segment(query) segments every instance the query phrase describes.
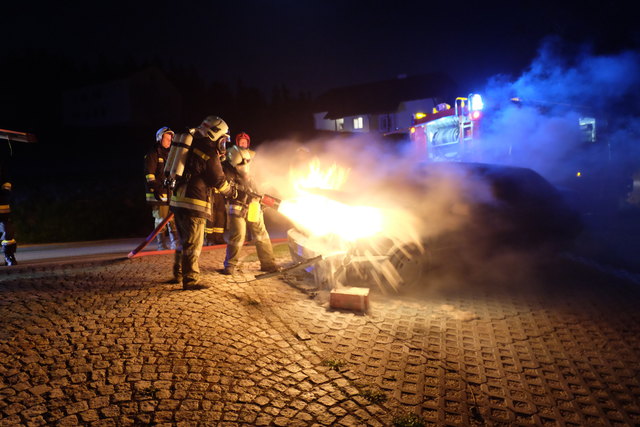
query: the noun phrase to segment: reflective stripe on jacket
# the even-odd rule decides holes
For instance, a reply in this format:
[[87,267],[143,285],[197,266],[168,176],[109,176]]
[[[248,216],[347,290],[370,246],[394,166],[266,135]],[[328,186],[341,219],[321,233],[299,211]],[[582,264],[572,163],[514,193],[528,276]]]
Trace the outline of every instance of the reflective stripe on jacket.
[[0,187],[0,214],[7,214],[11,213],[10,204],[12,185],[10,182],[4,182]]
[[[156,143],[147,153],[144,158],[145,168],[146,193],[145,198],[148,203],[152,205],[164,205],[168,204],[167,195],[162,185],[162,181],[164,176],[164,170],[167,157],[170,149],[162,147],[161,143]],[[154,190],[162,188],[161,195],[163,202],[158,201],[154,195]]]

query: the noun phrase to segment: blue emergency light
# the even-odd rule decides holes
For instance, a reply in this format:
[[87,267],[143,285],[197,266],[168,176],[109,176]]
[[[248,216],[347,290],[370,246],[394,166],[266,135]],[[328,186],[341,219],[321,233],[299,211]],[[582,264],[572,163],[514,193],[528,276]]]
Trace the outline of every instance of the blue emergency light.
[[469,96],[470,110],[473,111],[482,111],[484,106],[482,98],[480,94],[472,94]]
[[469,113],[472,120],[478,120],[481,116],[481,112],[484,106],[483,101],[481,95],[477,94],[470,94],[468,100],[469,98]]

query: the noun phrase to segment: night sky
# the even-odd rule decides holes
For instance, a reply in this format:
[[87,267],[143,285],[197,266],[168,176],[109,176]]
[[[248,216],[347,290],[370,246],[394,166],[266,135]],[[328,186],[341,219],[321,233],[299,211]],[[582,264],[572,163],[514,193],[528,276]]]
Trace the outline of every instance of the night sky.
[[[609,122],[610,145],[623,170],[637,170],[640,148],[635,144],[640,134],[640,31],[630,2],[590,0],[572,2],[520,1],[487,2],[319,0],[278,0],[188,1],[36,2],[27,0],[4,2],[1,9],[0,84],[7,95],[0,100],[0,127],[37,133],[40,143],[15,146],[16,200],[24,221],[19,227],[23,234],[42,218],[37,215],[46,206],[45,218],[63,218],[75,224],[89,224],[113,237],[111,230],[118,229],[120,234],[141,235],[150,220],[144,207],[141,159],[157,127],[119,134],[115,130],[85,129],[68,131],[60,122],[60,99],[66,88],[89,83],[96,69],[117,69],[120,65],[154,63],[170,70],[177,65],[195,70],[213,88],[257,88],[268,97],[277,86],[316,97],[333,88],[430,73],[447,73],[459,85],[461,97],[470,92],[492,92],[505,101],[515,95],[545,100],[586,103],[608,111],[624,109]],[[572,170],[555,143],[560,137],[555,117],[525,117],[523,122],[506,115],[497,115],[497,134],[486,133],[486,142],[502,148],[506,136],[535,148],[535,153],[522,149],[521,158],[534,161],[522,165],[555,172]],[[265,134],[287,135],[293,109],[277,117],[277,108],[252,114],[238,107],[236,116],[223,114],[230,125],[250,132],[256,141],[269,141]],[[222,101],[203,89],[208,105],[196,105],[182,123],[170,123],[171,127],[191,126],[211,111],[217,111]],[[51,233],[25,238],[40,242],[88,238],[50,226]],[[109,213],[105,226],[96,226],[92,208]],[[72,189],[81,206],[71,209],[63,189]],[[101,196],[99,202],[84,203],[86,194]],[[575,129],[575,117],[563,116],[571,129]],[[540,132],[520,133],[533,123]],[[282,119],[279,127],[269,120],[270,115]],[[140,212],[139,220],[131,220],[132,212]],[[543,153],[539,147],[552,147]]]
[[640,37],[631,12],[631,2],[606,1],[546,2],[535,1],[483,2],[346,1],[288,0],[258,1],[236,0],[232,1],[150,2],[13,2],[3,5],[1,55],[27,49],[41,49],[88,62],[155,59],[194,66],[205,78],[234,84],[240,79],[246,84],[268,91],[275,85],[284,84],[294,90],[308,91],[315,95],[333,87],[389,79],[402,74],[412,75],[433,72],[447,71],[466,90],[473,90],[495,74],[518,75],[531,61],[544,38],[555,34],[572,43],[586,43],[603,53],[638,47]]

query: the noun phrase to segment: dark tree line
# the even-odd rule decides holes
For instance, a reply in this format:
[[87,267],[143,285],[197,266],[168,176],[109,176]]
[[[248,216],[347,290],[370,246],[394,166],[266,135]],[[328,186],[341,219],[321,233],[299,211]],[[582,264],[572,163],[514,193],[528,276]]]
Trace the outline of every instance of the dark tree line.
[[[313,133],[312,100],[309,93],[292,94],[283,83],[275,82],[269,94],[240,80],[236,82],[206,81],[200,70],[157,59],[143,62],[128,59],[112,61],[105,58],[92,64],[42,50],[31,50],[13,53],[0,60],[0,128],[34,132],[43,144],[49,146],[46,156],[59,152],[54,146],[65,152],[65,146],[74,147],[68,151],[90,151],[86,144],[97,147],[107,144],[114,146],[120,145],[142,149],[141,144],[151,143],[156,129],[166,124],[178,131],[198,125],[205,116],[215,114],[225,118],[233,133],[244,131],[251,135],[253,143],[295,136],[305,137]],[[171,123],[159,123],[154,127],[133,122],[122,126],[94,128],[71,128],[63,123],[63,96],[66,91],[125,78],[148,67],[155,67],[161,71],[182,96],[182,116],[173,118]]]
[[[230,126],[232,135],[244,131],[251,135],[253,144],[276,139],[313,135],[312,100],[309,94],[291,94],[285,84],[276,83],[268,94],[246,82],[206,81],[199,70],[157,60],[145,62],[126,60],[116,62],[105,59],[92,64],[40,50],[12,53],[0,59],[0,128],[34,133],[39,138],[36,144],[16,143],[11,144],[14,191],[13,215],[19,241],[25,243],[88,240],[146,235],[152,223],[144,199],[143,155],[153,145],[156,129],[167,124],[178,132],[198,125],[206,115],[215,114],[224,118]],[[183,97],[182,113],[169,123],[145,124],[135,122],[116,126],[90,127],[64,125],[63,96],[69,90],[122,79],[148,67],[155,67],[161,71]]]

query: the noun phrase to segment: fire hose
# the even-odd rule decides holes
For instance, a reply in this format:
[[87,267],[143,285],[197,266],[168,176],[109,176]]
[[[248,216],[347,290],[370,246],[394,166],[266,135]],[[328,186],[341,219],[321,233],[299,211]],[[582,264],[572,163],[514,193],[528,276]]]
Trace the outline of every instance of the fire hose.
[[174,215],[173,213],[169,213],[165,219],[145,238],[145,240],[128,254],[128,258],[133,258],[149,244],[162,230],[166,225],[172,219]]
[[[128,254],[128,258],[133,258],[141,251],[161,232],[168,222],[172,220],[175,215],[171,212],[139,245]],[[277,210],[281,202],[281,200],[275,197],[265,194],[259,194],[254,192],[246,191],[244,192],[254,198],[259,199],[260,204],[266,207],[270,207]]]

